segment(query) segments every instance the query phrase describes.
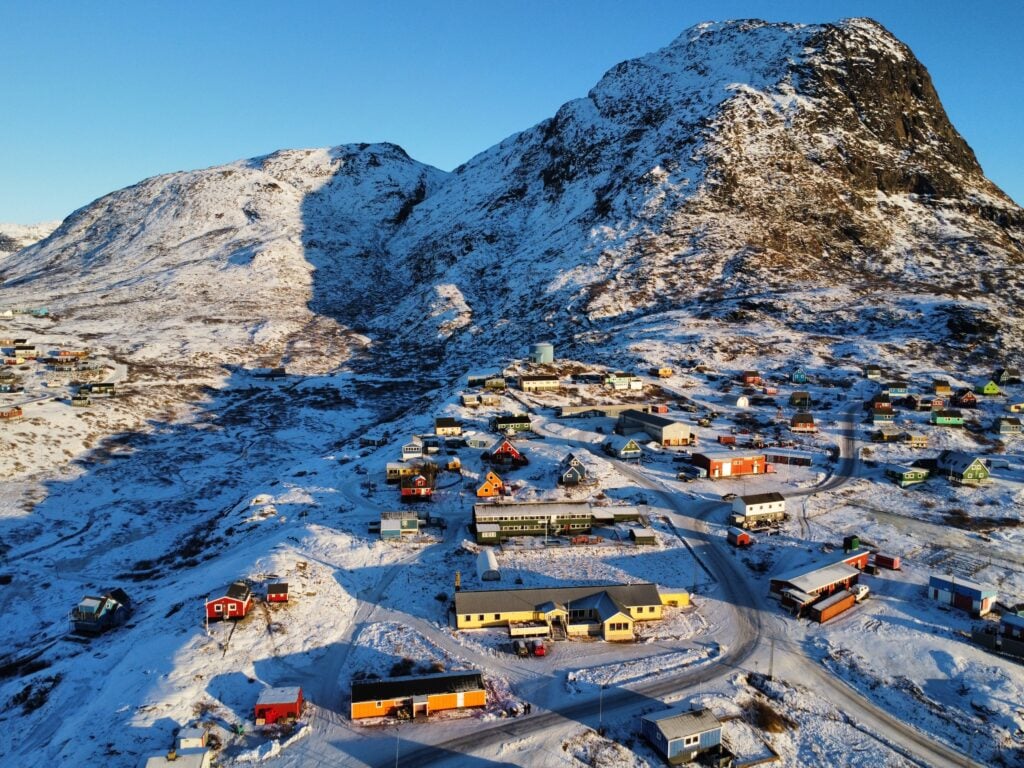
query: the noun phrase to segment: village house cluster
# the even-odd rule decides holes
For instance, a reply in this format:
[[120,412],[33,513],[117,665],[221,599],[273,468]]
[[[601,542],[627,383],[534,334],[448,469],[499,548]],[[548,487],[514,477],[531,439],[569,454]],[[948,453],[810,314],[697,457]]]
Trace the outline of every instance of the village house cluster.
[[[451,628],[459,632],[498,631],[516,656],[546,656],[564,642],[631,643],[678,610],[694,610],[691,591],[649,581],[597,583],[578,577],[553,586],[504,585],[502,563],[514,547],[589,552],[608,547],[642,559],[647,548],[664,549],[667,528],[649,518],[644,504],[605,495],[601,488],[607,465],[672,468],[667,477],[707,488],[738,480],[751,490],[723,495],[725,542],[738,550],[757,545],[762,533],[778,533],[790,520],[789,501],[775,478],[784,466],[797,473],[816,464],[833,464],[839,457],[811,410],[826,406],[823,379],[798,366],[774,380],[756,369],[706,377],[717,385],[715,407],[667,388],[677,368],[660,364],[646,373],[559,371],[551,344],[534,344],[526,362],[507,370],[468,374],[464,390],[413,434],[371,433],[358,437],[365,458],[384,448],[373,472],[396,491],[395,504],[368,523],[368,532],[390,546],[439,542],[424,533],[431,526],[443,531],[453,521],[430,510],[460,504],[469,519],[457,521],[470,537],[460,545],[474,554],[479,588],[465,588],[458,570],[447,607]],[[929,447],[929,429],[964,426],[963,410],[977,409],[979,400],[1006,402],[1008,413],[1024,413],[1024,404],[1006,397],[1020,378],[1013,369],[1001,369],[972,388],[956,387],[941,379],[919,387],[868,365],[864,377],[880,383],[864,405],[874,441],[917,450]],[[767,592],[790,616],[823,625],[851,611],[870,594],[864,575],[901,571],[900,557],[847,535],[839,552],[829,547],[812,561],[766,578]],[[350,684],[349,717],[355,722],[371,724],[486,708],[493,704],[489,682],[480,670],[442,668],[384,678],[356,669]],[[723,738],[723,721],[709,709],[686,707],[643,714],[636,729],[672,765],[698,760],[726,767],[734,758]],[[906,489],[937,476],[963,487],[991,483],[991,464],[982,455],[944,449],[935,456],[884,468],[884,476]],[[207,596],[203,620],[243,622],[255,609],[284,610],[291,599],[288,582],[240,579]],[[998,607],[997,590],[954,573],[933,573],[926,588],[926,598],[982,619]],[[86,595],[68,616],[74,633],[93,635],[115,629],[132,616],[132,602],[122,589]],[[260,727],[286,726],[301,720],[308,704],[301,686],[263,687],[252,699],[253,721]],[[975,642],[996,652],[1024,657],[1024,615],[1004,612],[974,632]],[[150,758],[146,765],[212,765],[206,731],[185,728],[171,753]],[[558,447],[544,409],[556,420],[602,436],[590,443],[602,459],[580,440],[569,449]],[[1019,418],[1001,415],[991,429],[1003,437],[1019,432]],[[83,385],[76,397],[113,393],[113,384]],[[899,413],[920,414],[913,426],[897,426]],[[63,350],[55,358],[76,366],[89,352],[71,362]]]

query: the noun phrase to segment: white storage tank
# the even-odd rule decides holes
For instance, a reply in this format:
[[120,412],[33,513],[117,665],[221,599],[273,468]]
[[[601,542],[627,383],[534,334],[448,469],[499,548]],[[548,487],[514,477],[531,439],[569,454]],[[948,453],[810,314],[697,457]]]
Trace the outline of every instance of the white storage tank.
[[554,352],[553,345],[549,343],[536,343],[531,346],[530,351],[530,357],[532,362],[536,364],[552,363],[554,359]]
[[481,581],[497,581],[501,578],[496,557],[491,547],[481,549],[477,559],[477,570],[478,576]]

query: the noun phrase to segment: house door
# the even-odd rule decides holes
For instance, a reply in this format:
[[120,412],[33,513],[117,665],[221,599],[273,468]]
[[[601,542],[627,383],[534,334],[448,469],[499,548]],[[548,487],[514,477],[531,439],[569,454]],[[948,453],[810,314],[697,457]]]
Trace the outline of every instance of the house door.
[[464,697],[464,692],[458,692],[456,696],[456,707],[461,708],[465,706]]
[[731,475],[731,462],[724,462],[722,465],[722,475],[723,477]]
[[953,603],[954,607],[965,610],[969,612],[973,610],[973,600],[968,596],[957,594],[953,594]]

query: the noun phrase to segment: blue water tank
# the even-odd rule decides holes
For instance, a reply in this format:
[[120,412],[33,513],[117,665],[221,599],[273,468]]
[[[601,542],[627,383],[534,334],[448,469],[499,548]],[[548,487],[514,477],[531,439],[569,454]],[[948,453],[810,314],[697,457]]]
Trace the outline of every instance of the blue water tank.
[[530,353],[530,357],[532,362],[537,364],[552,363],[554,359],[554,349],[552,344],[548,343],[536,343],[531,346]]

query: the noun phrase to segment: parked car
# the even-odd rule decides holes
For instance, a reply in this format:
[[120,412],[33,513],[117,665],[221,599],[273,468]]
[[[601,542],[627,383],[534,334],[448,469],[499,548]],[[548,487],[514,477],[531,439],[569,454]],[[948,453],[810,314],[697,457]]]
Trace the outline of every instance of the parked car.
[[534,656],[539,657],[546,656],[547,652],[546,646],[543,640],[536,639],[531,642],[531,649]]
[[727,502],[732,501],[737,498],[737,494],[733,493],[727,493],[721,497],[723,501]]
[[526,657],[530,655],[530,652],[525,641],[520,639],[518,639],[513,641],[512,645],[513,651],[518,657]]
[[868,586],[863,584],[856,584],[852,589],[856,602],[861,602],[869,596],[870,590]]

